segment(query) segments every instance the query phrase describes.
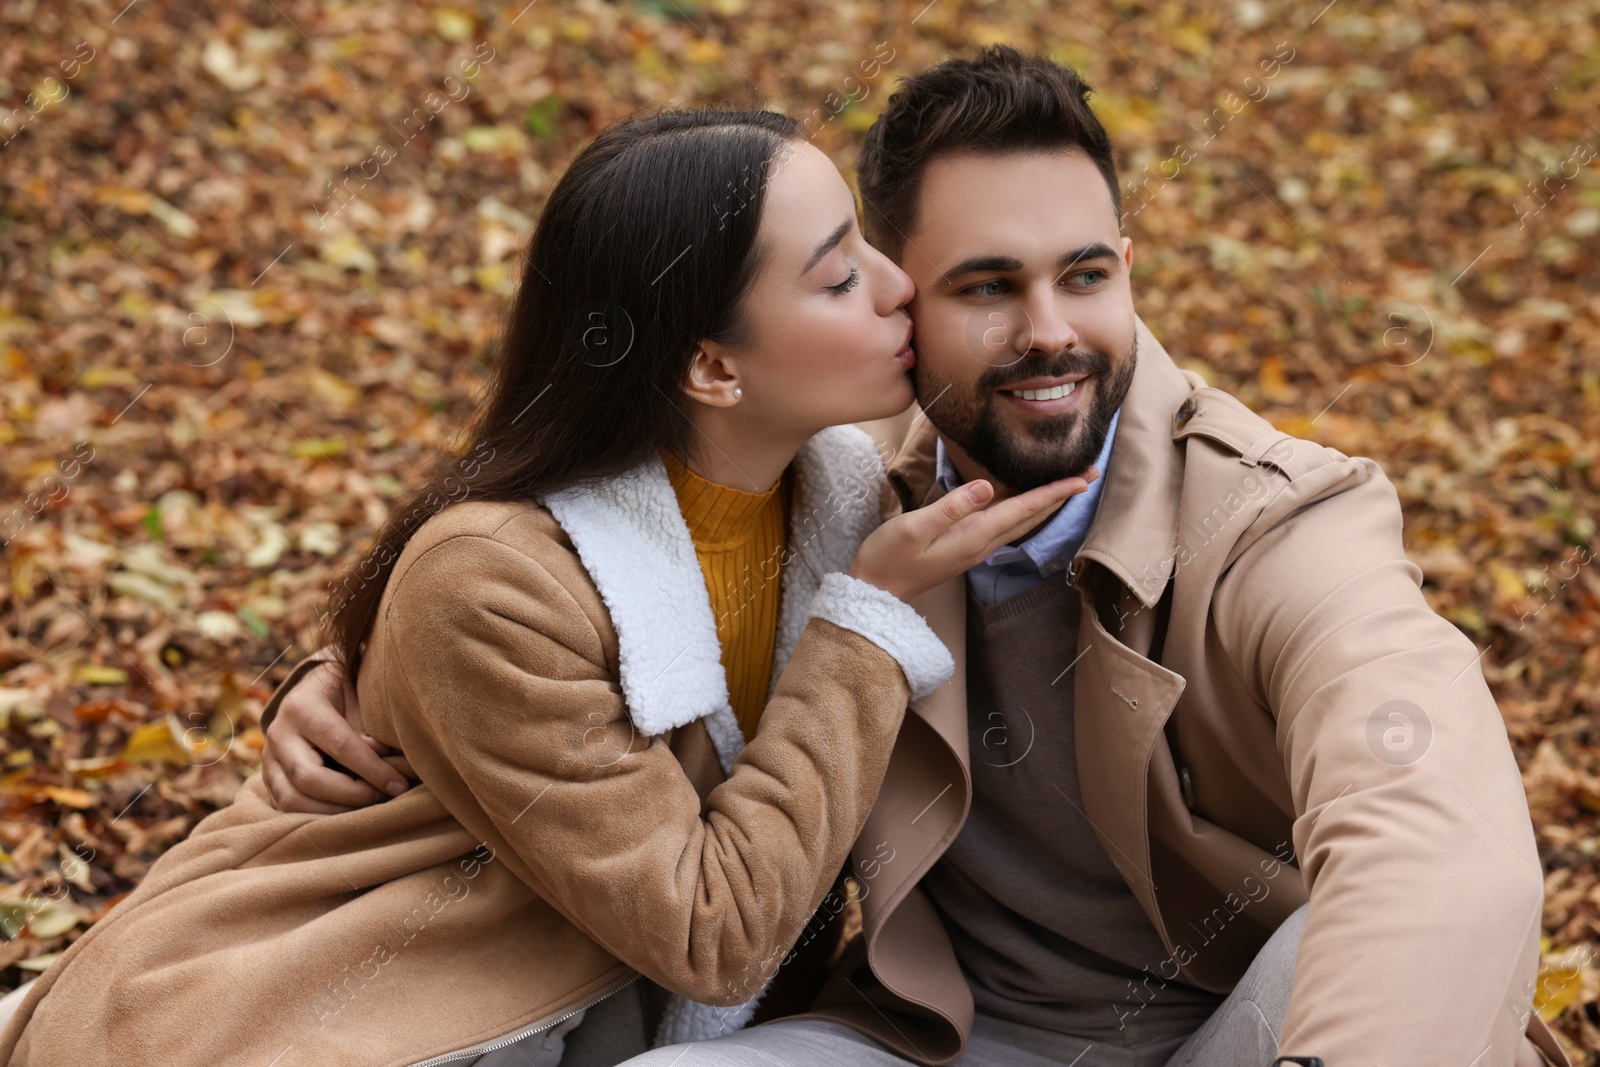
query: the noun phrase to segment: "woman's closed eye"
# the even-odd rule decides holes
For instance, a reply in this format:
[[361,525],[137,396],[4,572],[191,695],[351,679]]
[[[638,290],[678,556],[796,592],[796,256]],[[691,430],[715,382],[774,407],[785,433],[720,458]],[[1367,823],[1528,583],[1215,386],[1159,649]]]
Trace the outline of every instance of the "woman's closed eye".
[[852,267],[850,273],[846,279],[838,284],[827,286],[828,291],[841,295],[853,289],[860,279],[860,272],[858,268]]

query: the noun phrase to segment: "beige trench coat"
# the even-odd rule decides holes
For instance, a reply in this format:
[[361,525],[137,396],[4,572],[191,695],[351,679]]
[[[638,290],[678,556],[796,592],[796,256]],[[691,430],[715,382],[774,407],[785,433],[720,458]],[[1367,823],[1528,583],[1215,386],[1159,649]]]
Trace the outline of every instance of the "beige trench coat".
[[[1084,615],[1077,649],[1060,649],[1061,669],[1070,671],[1083,811],[1170,952],[1151,971],[1214,991],[1229,990],[1275,927],[1310,897],[1282,1053],[1321,1057],[1328,1067],[1503,1067],[1567,1062],[1532,1006],[1544,886],[1527,804],[1500,714],[1477,665],[1478,649],[1423,599],[1420,570],[1405,558],[1398,495],[1376,463],[1282,433],[1194,372],[1179,369],[1141,321],[1138,365],[1121,416],[1097,516],[1072,566]],[[912,704],[881,792],[854,851],[854,875],[863,885],[864,937],[817,1001],[815,1014],[849,1023],[921,1063],[948,1063],[962,1052],[974,1007],[940,920],[917,884],[959,833],[970,803],[965,694],[965,593],[959,577],[918,602],[959,663],[953,683]],[[937,500],[933,427],[917,418],[890,463],[890,514]],[[1149,659],[1161,617],[1169,612],[1160,664]]]

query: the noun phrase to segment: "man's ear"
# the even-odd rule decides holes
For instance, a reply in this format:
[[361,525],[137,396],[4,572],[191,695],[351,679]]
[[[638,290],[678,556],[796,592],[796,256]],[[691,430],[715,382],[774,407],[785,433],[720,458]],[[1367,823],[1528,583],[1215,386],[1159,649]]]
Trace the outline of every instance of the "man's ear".
[[1125,267],[1131,271],[1133,259],[1133,243],[1131,237],[1122,237],[1123,249],[1123,256]]
[[732,391],[741,384],[734,357],[726,347],[711,341],[702,341],[697,346],[683,385],[684,394],[690,398],[714,407],[728,407],[737,401]]

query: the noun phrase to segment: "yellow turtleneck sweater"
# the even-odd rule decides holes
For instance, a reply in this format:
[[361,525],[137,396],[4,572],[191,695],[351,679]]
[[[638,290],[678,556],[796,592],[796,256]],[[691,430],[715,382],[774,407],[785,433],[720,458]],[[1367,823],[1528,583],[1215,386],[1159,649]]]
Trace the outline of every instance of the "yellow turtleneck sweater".
[[[733,711],[746,738],[753,738],[765,704],[773,658],[781,590],[781,557],[786,538],[792,482],[792,463],[772,488],[762,493],[745,492],[707,480],[689,469],[670,449],[661,452],[707,584]],[[778,577],[770,580],[763,575],[777,572]]]

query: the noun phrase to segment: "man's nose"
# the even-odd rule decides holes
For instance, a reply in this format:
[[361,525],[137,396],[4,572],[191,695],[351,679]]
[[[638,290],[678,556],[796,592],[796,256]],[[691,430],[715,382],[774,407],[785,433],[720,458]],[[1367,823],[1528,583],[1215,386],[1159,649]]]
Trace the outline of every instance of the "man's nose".
[[1017,351],[1021,355],[1036,354],[1052,357],[1068,349],[1077,347],[1080,342],[1079,335],[1060,307],[1057,298],[1053,295],[1030,300],[1022,305],[1023,321],[1016,332]]

